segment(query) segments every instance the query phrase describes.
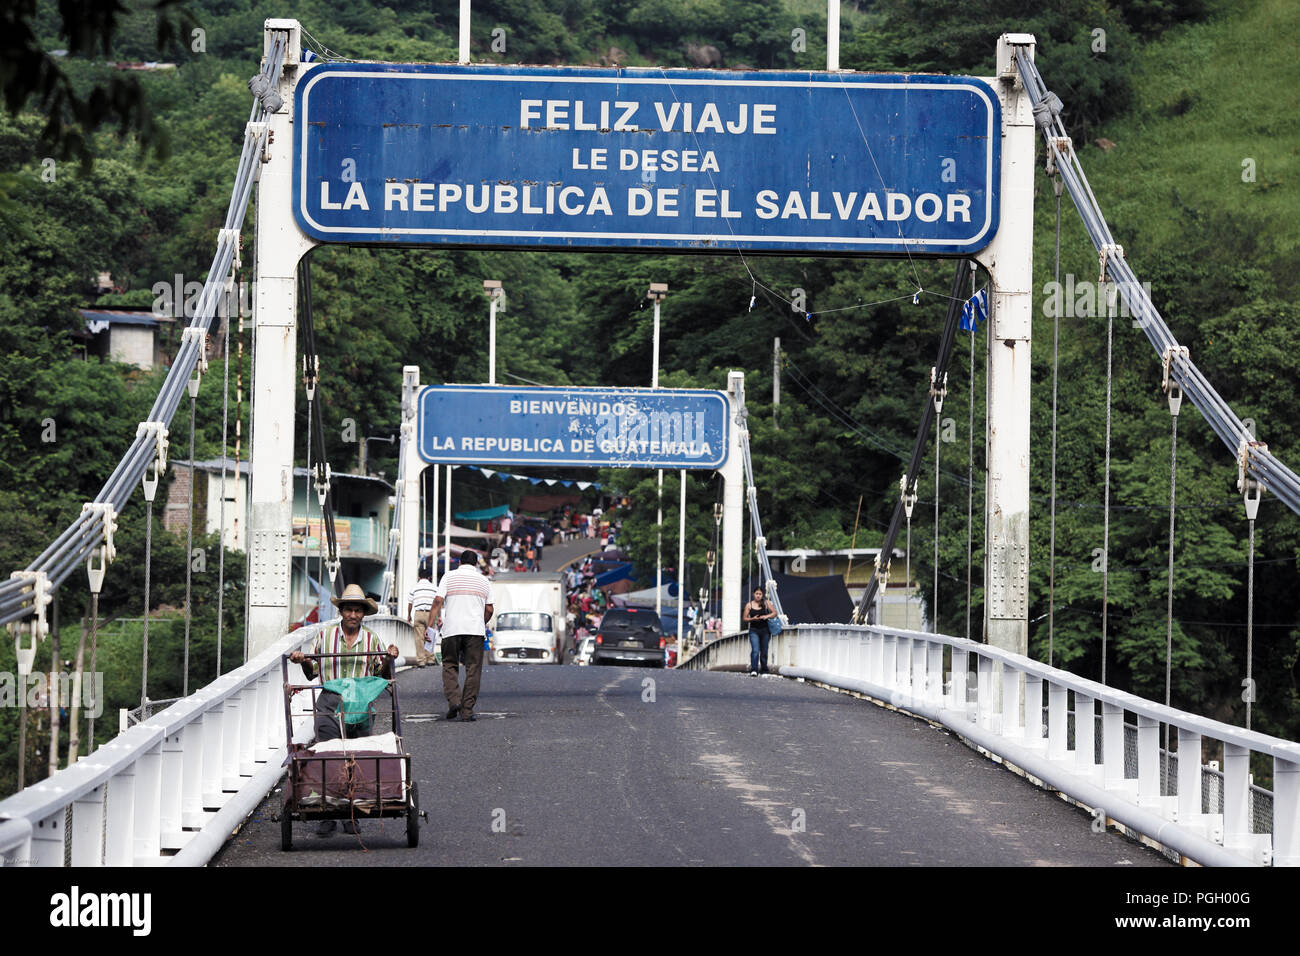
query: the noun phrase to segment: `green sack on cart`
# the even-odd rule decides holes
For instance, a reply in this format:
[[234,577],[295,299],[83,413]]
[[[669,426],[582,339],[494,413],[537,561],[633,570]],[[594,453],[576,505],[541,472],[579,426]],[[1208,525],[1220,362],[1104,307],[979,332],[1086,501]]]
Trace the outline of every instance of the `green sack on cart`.
[[324,682],[323,689],[338,693],[342,701],[340,712],[346,724],[353,725],[364,723],[369,717],[370,705],[387,689],[389,681],[383,677],[369,676],[360,678],[341,678]]

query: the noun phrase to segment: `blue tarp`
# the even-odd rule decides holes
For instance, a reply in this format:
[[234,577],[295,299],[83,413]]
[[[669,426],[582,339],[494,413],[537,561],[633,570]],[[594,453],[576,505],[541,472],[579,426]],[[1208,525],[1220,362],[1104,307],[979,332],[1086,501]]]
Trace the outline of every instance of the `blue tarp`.
[[485,521],[502,517],[510,510],[508,505],[501,506],[474,511],[454,513],[454,518],[458,521]]
[[603,587],[624,579],[633,579],[633,563],[628,562],[618,564],[609,570],[595,577],[595,586]]

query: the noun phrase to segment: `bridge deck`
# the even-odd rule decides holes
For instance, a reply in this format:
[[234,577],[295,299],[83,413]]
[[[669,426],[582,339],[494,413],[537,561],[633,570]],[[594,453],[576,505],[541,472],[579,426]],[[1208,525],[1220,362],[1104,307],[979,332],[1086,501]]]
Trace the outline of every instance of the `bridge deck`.
[[[687,865],[1164,865],[1161,856],[1115,833],[1093,834],[1090,816],[974,753],[957,739],[924,723],[853,698],[781,678],[610,667],[485,665],[478,723],[448,723],[435,669],[411,670],[401,676],[407,738],[423,806],[430,813],[417,850],[407,849],[401,820],[364,823],[360,836],[317,837],[309,824],[296,824],[294,852],[279,851],[278,792],[266,800],[213,865]],[[643,701],[645,677],[654,678],[654,702]]]

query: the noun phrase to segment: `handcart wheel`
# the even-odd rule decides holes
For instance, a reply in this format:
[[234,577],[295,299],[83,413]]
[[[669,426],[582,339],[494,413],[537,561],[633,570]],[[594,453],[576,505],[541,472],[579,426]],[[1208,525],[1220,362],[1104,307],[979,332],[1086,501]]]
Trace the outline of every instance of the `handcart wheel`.
[[292,850],[292,819],[288,803],[286,803],[281,813],[281,847],[282,851],[288,851]]
[[406,818],[408,847],[413,848],[418,847],[419,837],[419,812],[418,789],[417,784],[411,784],[410,797]]

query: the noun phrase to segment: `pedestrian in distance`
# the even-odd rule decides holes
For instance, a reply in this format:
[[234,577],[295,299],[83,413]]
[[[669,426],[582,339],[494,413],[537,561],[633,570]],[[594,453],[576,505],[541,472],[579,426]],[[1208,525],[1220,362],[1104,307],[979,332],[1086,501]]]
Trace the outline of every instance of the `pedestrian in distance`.
[[437,593],[437,586],[433,584],[428,566],[422,564],[419,571],[419,579],[408,597],[407,619],[412,623],[415,631],[416,661],[417,666],[422,668],[435,659],[435,655],[425,648],[426,634],[434,599]]
[[[459,555],[459,566],[442,577],[434,599],[431,619],[436,621],[441,614],[442,630],[442,669],[443,689],[449,706],[447,720],[474,721],[483,661],[486,626],[493,614],[493,593],[491,581],[478,571],[478,553],[468,549]],[[465,669],[463,689],[460,684],[460,667],[463,663]]]
[[760,586],[754,588],[752,599],[745,606],[742,619],[748,625],[751,648],[749,675],[768,674],[768,652],[770,636],[770,620],[776,616],[775,609],[766,598],[764,588]]

